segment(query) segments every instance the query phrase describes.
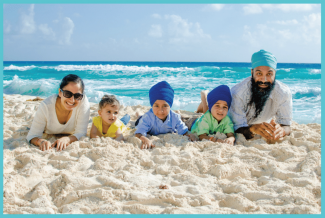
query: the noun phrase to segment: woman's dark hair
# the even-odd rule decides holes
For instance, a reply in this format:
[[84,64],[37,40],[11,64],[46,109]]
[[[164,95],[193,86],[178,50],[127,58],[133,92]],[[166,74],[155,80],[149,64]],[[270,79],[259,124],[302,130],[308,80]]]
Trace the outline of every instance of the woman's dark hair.
[[60,89],[62,89],[71,82],[73,82],[80,85],[82,90],[82,93],[84,93],[84,84],[82,79],[78,76],[74,74],[70,74],[66,76],[65,76],[62,80],[60,84]]
[[104,95],[99,103],[99,108],[100,110],[106,106],[107,105],[116,106],[120,107],[120,103],[119,102],[114,95]]

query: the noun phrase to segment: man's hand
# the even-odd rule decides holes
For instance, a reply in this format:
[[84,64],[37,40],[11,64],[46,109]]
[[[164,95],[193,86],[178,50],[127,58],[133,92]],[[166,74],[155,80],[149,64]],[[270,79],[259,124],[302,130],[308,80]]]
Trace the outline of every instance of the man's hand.
[[274,119],[272,119],[270,123],[270,124],[274,126],[275,130],[273,133],[273,140],[276,140],[285,136],[286,134],[286,132],[284,128],[279,124],[275,123]]
[[275,128],[272,124],[264,122],[260,124],[255,124],[250,127],[249,129],[252,133],[260,135],[265,138],[268,139],[273,139]]
[[256,134],[258,134],[267,139],[272,140],[277,140],[285,136],[286,134],[286,132],[284,128],[279,124],[278,124],[272,119],[270,123],[262,122],[264,123],[259,124],[255,124],[250,127],[250,131]]
[[141,149],[147,149],[155,147],[156,146],[152,144],[151,140],[150,140],[146,137],[145,136],[141,136],[140,139],[143,143],[142,142]]

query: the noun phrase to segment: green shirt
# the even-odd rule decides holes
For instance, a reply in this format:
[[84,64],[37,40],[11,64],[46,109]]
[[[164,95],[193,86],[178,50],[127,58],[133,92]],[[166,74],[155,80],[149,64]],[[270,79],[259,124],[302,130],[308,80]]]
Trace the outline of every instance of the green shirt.
[[208,135],[217,133],[217,132],[226,134],[227,133],[234,133],[233,123],[232,122],[228,115],[227,115],[218,123],[217,119],[215,119],[212,115],[209,110],[207,112],[198,119],[196,121],[192,127],[191,132],[193,133],[197,133],[197,135],[208,134]]

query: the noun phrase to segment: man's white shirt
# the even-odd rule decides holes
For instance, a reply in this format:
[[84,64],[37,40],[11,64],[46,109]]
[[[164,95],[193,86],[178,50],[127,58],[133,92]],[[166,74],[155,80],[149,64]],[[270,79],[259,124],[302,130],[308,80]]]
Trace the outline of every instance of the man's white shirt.
[[275,80],[274,88],[271,93],[268,100],[267,100],[263,109],[257,118],[254,118],[255,112],[255,106],[249,106],[248,104],[251,98],[251,77],[248,77],[238,84],[231,88],[232,100],[231,108],[228,113],[234,124],[234,130],[243,127],[248,127],[249,125],[256,124],[264,122],[268,122],[274,117],[276,118],[276,122],[280,124],[287,125],[291,125],[292,117],[292,96],[289,87],[279,81]]

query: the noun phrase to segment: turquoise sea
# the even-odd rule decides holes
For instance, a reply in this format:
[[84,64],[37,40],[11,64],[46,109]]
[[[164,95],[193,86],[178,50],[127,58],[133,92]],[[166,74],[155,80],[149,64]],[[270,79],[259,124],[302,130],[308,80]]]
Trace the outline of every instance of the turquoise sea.
[[[200,101],[200,91],[206,89],[211,90],[217,86],[223,84],[228,85],[230,88],[250,75],[251,63],[217,62],[74,62],[48,62],[4,61],[3,77],[3,92],[6,94],[16,94],[46,97],[58,92],[60,80],[66,75],[71,73],[79,75],[85,81],[85,92],[90,102],[98,102],[104,94],[115,94],[123,105],[136,105],[140,104],[149,106],[148,91],[152,85],[160,81],[165,80],[171,84],[175,91],[175,97],[172,109],[178,109],[195,111]],[[321,64],[311,64],[279,63],[276,75],[276,79],[288,85],[291,91],[293,98],[293,120],[301,124],[312,123],[321,123]]]

